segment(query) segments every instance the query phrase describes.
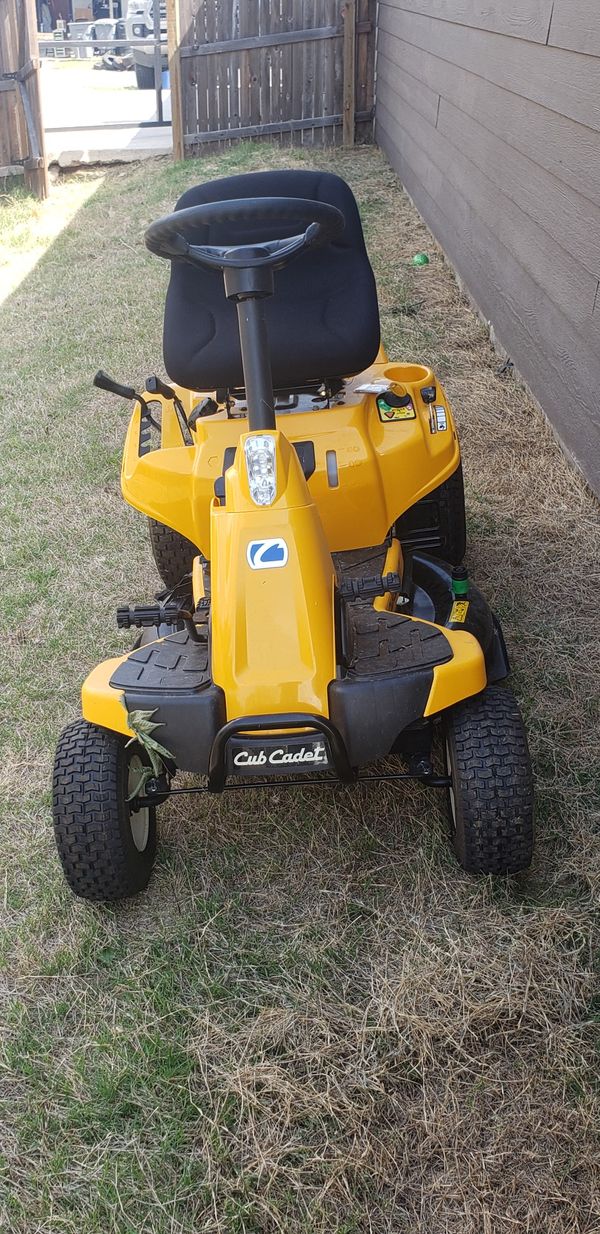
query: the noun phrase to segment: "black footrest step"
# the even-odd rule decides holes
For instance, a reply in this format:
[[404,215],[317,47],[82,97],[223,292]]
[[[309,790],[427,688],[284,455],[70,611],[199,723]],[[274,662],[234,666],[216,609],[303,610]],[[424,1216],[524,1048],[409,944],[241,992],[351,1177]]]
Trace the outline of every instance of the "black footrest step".
[[[116,617],[117,625],[120,629],[157,627],[163,624],[172,625],[183,618],[183,613],[179,604],[175,602],[168,602],[134,606],[124,605],[118,607]],[[187,609],[184,615],[188,615]]]
[[383,595],[389,592],[396,594],[402,592],[402,577],[397,573],[391,572],[384,575],[349,578],[344,578],[340,583],[339,592],[342,597],[347,600],[365,599]]
[[165,691],[171,693],[178,691],[190,694],[211,684],[208,644],[206,640],[196,641],[185,629],[134,650],[118,666],[111,678],[111,686],[133,692],[137,695],[144,692]]

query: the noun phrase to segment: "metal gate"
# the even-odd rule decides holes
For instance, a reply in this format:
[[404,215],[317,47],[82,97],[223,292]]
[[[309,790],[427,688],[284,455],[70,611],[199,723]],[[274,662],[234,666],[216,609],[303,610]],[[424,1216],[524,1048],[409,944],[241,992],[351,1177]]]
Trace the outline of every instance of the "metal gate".
[[243,138],[268,137],[282,144],[323,145],[372,139],[376,0],[275,0],[168,0],[174,157],[187,158]]

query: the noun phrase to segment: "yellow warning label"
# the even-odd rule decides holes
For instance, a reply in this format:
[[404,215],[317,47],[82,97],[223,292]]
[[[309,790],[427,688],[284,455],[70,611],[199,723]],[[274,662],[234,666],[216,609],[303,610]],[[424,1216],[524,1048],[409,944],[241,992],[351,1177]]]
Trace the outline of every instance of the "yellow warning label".
[[416,412],[412,406],[400,407],[391,407],[384,403],[379,403],[378,406],[380,418],[384,422],[409,420],[416,419]]
[[449,621],[455,623],[464,623],[466,619],[469,606],[469,601],[460,601],[456,600],[453,604],[450,614]]

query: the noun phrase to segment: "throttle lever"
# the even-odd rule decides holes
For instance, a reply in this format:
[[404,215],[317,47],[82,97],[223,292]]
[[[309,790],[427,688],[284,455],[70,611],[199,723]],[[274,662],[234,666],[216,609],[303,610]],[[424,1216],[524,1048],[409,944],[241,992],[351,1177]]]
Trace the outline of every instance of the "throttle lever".
[[146,385],[147,392],[153,395],[157,394],[166,400],[173,402],[183,440],[186,445],[192,445],[193,441],[190,434],[186,414],[182,402],[175,390],[164,382],[155,374],[147,378]]
[[196,426],[198,419],[214,415],[219,411],[219,406],[213,398],[209,397],[205,397],[193,410],[189,417],[187,422],[190,429]]
[[132,400],[139,397],[135,389],[118,383],[102,370],[98,370],[93,379],[93,386],[114,394],[127,400]]
[[165,383],[156,375],[152,375],[147,378],[146,383],[146,390],[152,394],[158,394],[162,397],[171,401],[175,401],[177,397],[176,393],[170,386]]

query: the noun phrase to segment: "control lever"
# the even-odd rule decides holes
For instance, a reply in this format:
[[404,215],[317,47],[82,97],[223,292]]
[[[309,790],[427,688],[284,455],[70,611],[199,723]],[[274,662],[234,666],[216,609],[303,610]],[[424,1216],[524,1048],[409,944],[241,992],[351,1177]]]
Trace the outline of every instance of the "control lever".
[[168,385],[155,375],[147,377],[146,388],[149,393],[161,395],[164,398],[174,402],[177,398],[176,392]]
[[127,400],[139,399],[140,398],[135,389],[118,383],[102,370],[98,370],[93,379],[93,385],[98,388],[114,394]]
[[202,641],[197,629],[193,614],[179,605],[175,600],[165,603],[158,603],[146,605],[122,605],[117,608],[117,625],[119,629],[160,627],[162,625],[176,625],[179,621],[183,623],[192,640],[198,642]]
[[175,390],[164,382],[156,375],[152,375],[147,378],[146,383],[146,389],[151,394],[157,394],[166,400],[173,402],[183,440],[186,445],[192,445],[193,441],[189,431],[188,422],[183,405]]
[[154,428],[159,430],[160,427],[150,412],[149,407],[147,402],[133,387],[129,387],[116,382],[107,374],[103,370],[99,370],[94,376],[93,381],[94,386],[128,400],[137,400],[140,406],[143,419],[147,420]]
[[219,411],[219,406],[212,397],[206,397],[194,408],[188,420],[188,426],[191,428],[195,427],[198,419],[214,415]]

